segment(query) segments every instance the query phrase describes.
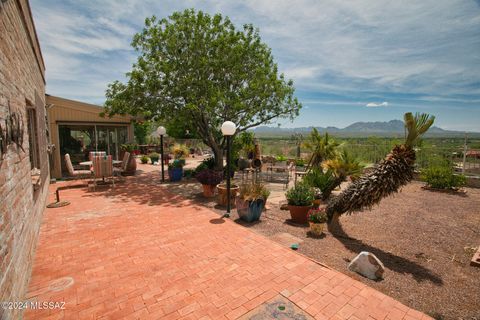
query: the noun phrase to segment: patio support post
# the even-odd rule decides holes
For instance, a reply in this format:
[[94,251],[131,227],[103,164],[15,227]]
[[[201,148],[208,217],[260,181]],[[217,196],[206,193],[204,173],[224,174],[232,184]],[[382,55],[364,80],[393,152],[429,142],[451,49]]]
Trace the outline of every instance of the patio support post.
[[227,160],[227,212],[226,216],[228,217],[230,213],[231,207],[231,192],[230,188],[231,188],[230,182],[231,178],[230,173],[230,140],[231,136],[227,136]]
[[222,125],[221,130],[223,135],[226,136],[227,142],[227,160],[226,158],[227,166],[227,173],[226,171],[227,177],[227,211],[224,217],[228,217],[230,216],[231,204],[231,197],[230,182],[231,178],[230,171],[230,144],[231,136],[233,136],[234,135],[236,130],[236,126],[233,122],[229,121],[225,121]]
[[161,145],[160,149],[161,155],[161,167],[162,183],[164,183],[164,152],[163,139],[163,135],[160,135],[160,141]]
[[166,133],[166,129],[162,126],[159,126],[156,131],[156,132],[160,137],[160,143],[161,169],[162,180],[160,181],[163,183],[165,182],[164,175],[164,150],[163,137]]

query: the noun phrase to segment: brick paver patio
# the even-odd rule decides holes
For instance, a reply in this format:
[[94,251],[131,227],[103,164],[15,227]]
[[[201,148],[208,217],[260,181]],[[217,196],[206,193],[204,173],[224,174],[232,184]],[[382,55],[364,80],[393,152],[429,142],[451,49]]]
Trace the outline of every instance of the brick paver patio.
[[[223,220],[214,212],[168,193],[168,186],[160,186],[158,173],[144,173],[116,186],[115,190],[98,188],[96,192],[88,192],[86,188],[61,191],[62,200],[69,200],[72,204],[63,208],[45,210],[28,296],[35,301],[66,301],[65,309],[27,310],[25,319],[235,319],[280,294],[317,319],[430,319],[423,314],[407,307],[395,300],[339,272],[330,269],[228,220]],[[51,192],[59,184],[51,186]]]

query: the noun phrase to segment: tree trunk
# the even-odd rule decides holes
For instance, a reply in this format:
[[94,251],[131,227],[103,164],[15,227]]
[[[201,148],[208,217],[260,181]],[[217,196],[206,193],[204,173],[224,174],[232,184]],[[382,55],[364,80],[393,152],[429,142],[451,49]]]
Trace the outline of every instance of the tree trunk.
[[339,220],[340,215],[338,213],[334,213],[333,217],[331,219],[327,224],[327,228],[330,233],[335,236],[341,236],[345,235],[345,234]]
[[223,151],[220,147],[216,146],[217,147],[212,147],[215,159],[215,169],[218,170],[223,170]]

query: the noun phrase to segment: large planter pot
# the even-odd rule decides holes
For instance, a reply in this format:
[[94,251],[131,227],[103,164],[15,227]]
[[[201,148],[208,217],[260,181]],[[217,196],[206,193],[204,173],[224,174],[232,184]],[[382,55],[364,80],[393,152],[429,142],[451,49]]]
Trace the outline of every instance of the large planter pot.
[[311,206],[297,206],[289,205],[288,207],[290,212],[292,221],[296,223],[302,224],[306,224],[308,222],[307,215],[308,217],[308,212],[311,208]]
[[207,198],[211,198],[215,196],[215,192],[216,186],[214,185],[210,185],[202,184],[203,190],[203,196]]
[[126,168],[125,173],[127,175],[135,175],[135,174],[137,167],[137,163],[136,158],[134,154],[131,154],[129,158],[129,161]]
[[169,176],[169,180],[172,182],[179,181],[182,179],[183,173],[183,168],[172,168],[174,169],[169,169],[168,172]]
[[239,217],[243,220],[247,222],[251,222],[259,220],[265,206],[265,202],[262,198],[254,201],[247,201],[237,197],[236,200],[236,207]]
[[310,227],[310,231],[313,235],[320,236],[323,232],[325,224],[326,223],[317,223],[309,222]]
[[[218,194],[218,198],[217,203],[222,206],[227,206],[228,199],[227,192],[227,188],[226,184],[220,184],[218,185],[217,186]],[[237,185],[231,185],[230,189],[230,193],[231,203],[234,203],[235,200],[234,200],[238,192],[239,188]]]

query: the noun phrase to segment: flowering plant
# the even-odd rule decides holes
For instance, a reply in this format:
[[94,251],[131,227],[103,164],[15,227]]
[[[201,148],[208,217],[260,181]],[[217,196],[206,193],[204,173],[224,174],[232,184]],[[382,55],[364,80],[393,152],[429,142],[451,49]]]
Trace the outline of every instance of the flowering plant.
[[316,209],[310,209],[308,212],[308,221],[309,221],[313,223],[323,223],[327,222],[327,215],[324,208],[320,208]]

